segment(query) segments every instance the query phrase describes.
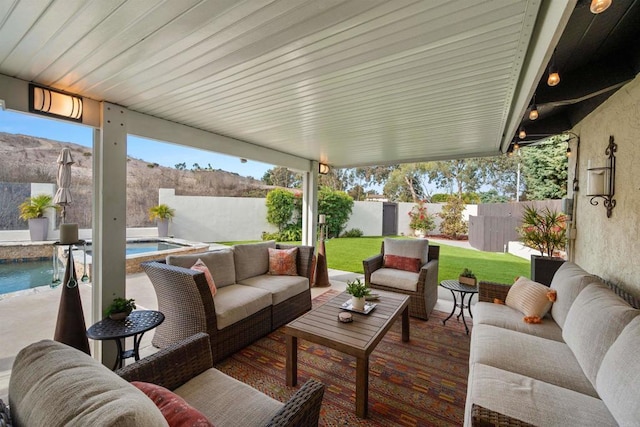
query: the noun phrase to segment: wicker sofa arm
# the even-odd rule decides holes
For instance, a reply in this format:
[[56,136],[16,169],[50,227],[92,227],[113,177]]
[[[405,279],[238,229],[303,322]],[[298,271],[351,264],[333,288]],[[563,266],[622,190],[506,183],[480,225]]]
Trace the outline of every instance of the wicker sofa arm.
[[363,260],[363,266],[365,277],[365,283],[368,284],[370,283],[370,278],[372,273],[378,269],[382,268],[383,264],[383,254],[379,254]]
[[285,404],[276,415],[272,418],[267,426],[272,427],[295,427],[299,426],[306,427],[314,427],[318,425],[319,415],[325,387],[322,383],[312,379],[309,379]]
[[493,303],[495,299],[499,299],[505,302],[506,297],[511,285],[484,281],[480,281],[478,285],[478,302],[489,302]]
[[175,343],[149,356],[116,371],[119,376],[128,381],[142,381],[160,385],[171,390],[175,389],[206,370],[213,367],[213,361],[211,352],[209,335],[204,333],[198,333],[190,337]]
[[475,427],[534,427],[533,425],[497,412],[490,410],[478,405],[474,404],[473,403],[471,412],[472,426]]
[[12,426],[9,408],[0,398],[0,427],[10,427]]

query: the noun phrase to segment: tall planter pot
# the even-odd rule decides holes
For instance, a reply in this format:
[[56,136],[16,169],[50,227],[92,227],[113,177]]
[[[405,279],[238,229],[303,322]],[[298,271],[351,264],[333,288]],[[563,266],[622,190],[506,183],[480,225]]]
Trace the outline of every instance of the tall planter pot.
[[168,237],[169,220],[165,219],[159,219],[158,221],[157,219],[158,236],[161,237]]
[[45,216],[40,218],[33,218],[28,220],[28,223],[31,241],[43,241],[47,240],[48,229],[49,225],[49,220]]
[[565,261],[564,259],[557,257],[547,257],[535,255],[531,255],[531,276],[532,280],[550,287],[553,277],[556,272]]

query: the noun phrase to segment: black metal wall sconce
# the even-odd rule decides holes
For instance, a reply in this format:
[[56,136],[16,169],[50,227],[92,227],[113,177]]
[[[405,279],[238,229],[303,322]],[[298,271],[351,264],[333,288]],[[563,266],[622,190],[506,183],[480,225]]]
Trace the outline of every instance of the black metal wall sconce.
[[617,145],[614,141],[612,134],[609,139],[609,143],[605,151],[607,158],[606,166],[602,167],[591,167],[589,160],[587,171],[588,175],[587,190],[587,197],[590,197],[590,204],[596,206],[599,204],[598,198],[602,198],[605,207],[607,211],[607,218],[611,217],[612,211],[616,204],[616,200],[612,199],[615,193],[615,167],[616,163],[615,154],[617,151]]

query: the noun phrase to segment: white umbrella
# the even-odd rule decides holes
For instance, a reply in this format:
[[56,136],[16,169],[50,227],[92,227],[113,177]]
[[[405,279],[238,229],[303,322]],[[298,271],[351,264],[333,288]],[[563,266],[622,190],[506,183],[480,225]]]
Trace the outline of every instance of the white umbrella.
[[65,223],[65,212],[66,206],[72,203],[72,196],[70,191],[71,179],[71,165],[75,163],[72,158],[70,149],[65,147],[61,151],[57,161],[58,165],[57,182],[58,188],[54,197],[53,202],[61,206],[62,206],[62,222]]

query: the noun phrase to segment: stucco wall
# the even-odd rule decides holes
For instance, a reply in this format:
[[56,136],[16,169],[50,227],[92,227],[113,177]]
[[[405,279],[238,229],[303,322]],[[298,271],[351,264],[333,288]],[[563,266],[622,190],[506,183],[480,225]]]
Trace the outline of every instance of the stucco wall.
[[[576,194],[576,234],[574,258],[575,262],[590,272],[622,285],[640,295],[640,264],[636,258],[640,252],[640,145],[640,75],[634,80],[619,90],[575,127],[572,131],[580,136],[579,166],[578,170],[579,190]],[[601,198],[598,206],[592,206],[586,194],[587,186],[587,164],[590,159],[593,166],[604,166],[606,159],[605,150],[608,144],[610,135],[614,136],[617,147],[616,160],[615,193],[616,206],[613,210],[611,218],[607,218]],[[569,191],[572,185],[575,157],[571,158],[569,172]],[[573,140],[570,146],[575,153],[576,144]]]
[[364,236],[378,236],[382,235],[383,203],[379,202],[356,201],[353,206],[352,213],[345,228],[346,231],[356,228],[362,231]]

